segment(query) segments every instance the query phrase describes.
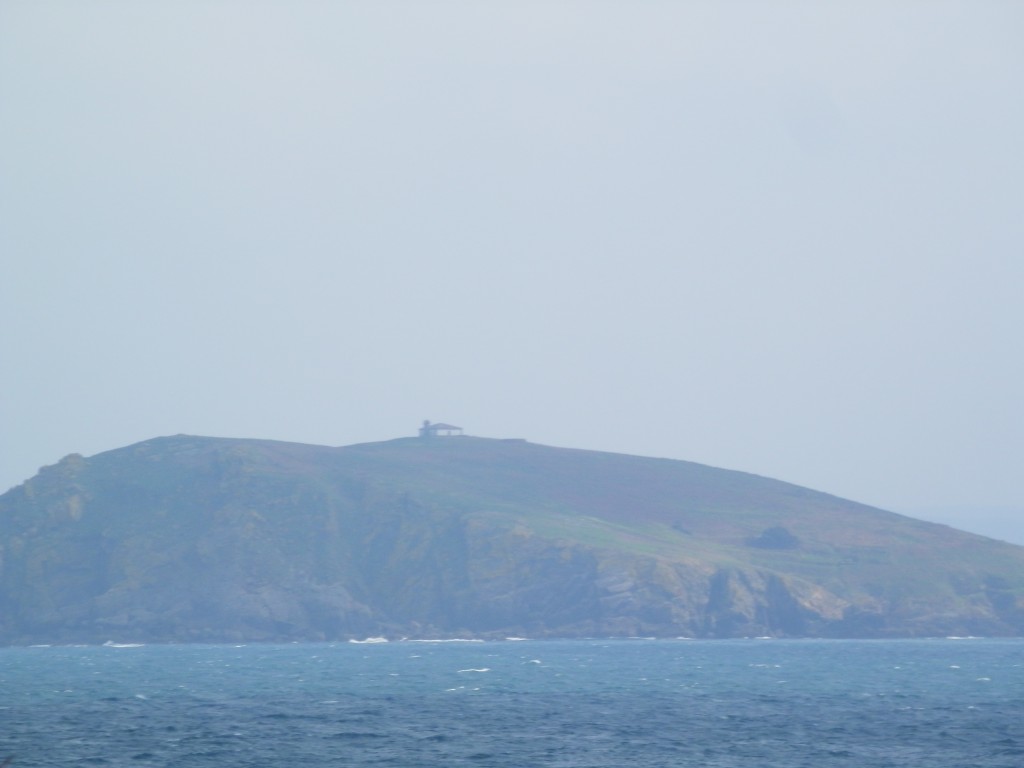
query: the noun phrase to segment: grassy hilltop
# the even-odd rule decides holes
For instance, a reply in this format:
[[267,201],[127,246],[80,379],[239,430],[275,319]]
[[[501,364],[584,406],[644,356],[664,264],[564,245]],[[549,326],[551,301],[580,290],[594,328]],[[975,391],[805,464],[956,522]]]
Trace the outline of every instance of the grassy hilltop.
[[412,438],[338,448],[265,441],[180,436],[155,439],[86,459],[73,454],[0,497],[0,643],[329,639],[368,636],[581,636],[644,635],[719,637],[750,635],[809,636],[885,636],[1024,634],[1024,548],[897,515],[775,480],[689,463],[469,437]]

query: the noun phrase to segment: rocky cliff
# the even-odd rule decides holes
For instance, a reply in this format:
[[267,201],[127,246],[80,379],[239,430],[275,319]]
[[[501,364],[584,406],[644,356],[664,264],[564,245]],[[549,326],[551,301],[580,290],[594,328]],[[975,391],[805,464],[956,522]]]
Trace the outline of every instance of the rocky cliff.
[[774,480],[688,463],[465,437],[408,439],[338,448],[272,442],[176,436],[148,441],[87,459],[73,454],[0,497],[0,643],[139,641],[244,641],[397,636],[850,636],[1003,635],[1024,633],[1024,549],[872,508]]

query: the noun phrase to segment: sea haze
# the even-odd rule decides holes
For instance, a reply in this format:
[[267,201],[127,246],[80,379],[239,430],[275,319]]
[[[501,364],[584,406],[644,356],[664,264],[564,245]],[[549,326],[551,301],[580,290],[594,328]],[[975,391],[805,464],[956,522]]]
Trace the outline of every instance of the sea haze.
[[0,649],[0,754],[15,754],[14,768],[102,765],[190,768],[237,766],[556,766],[564,768],[635,766],[802,766],[1018,768],[1024,758],[1024,639],[949,639],[891,641],[671,640],[340,643],[336,644],[31,647]]
[[468,434],[703,463],[781,479],[889,510],[958,506],[954,526],[1024,541],[1022,517],[976,529],[978,507],[1022,507],[1023,280],[1024,2],[710,2],[389,0],[165,2],[52,0],[0,3],[0,345],[5,363],[0,413],[0,493],[69,453],[94,454],[157,435],[188,433],[344,446],[413,434],[424,418],[461,425]]

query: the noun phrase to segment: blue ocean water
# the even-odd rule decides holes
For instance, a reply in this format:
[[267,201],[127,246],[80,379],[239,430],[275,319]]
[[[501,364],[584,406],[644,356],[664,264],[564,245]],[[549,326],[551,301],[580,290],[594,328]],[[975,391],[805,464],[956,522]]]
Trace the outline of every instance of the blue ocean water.
[[12,767],[115,766],[198,768],[234,766],[546,766],[568,768],[683,766],[804,766],[1018,768],[1024,764],[1024,640],[938,639],[895,641],[746,640],[729,641],[668,640],[349,643],[233,646],[44,647],[0,649],[0,756],[15,755]]

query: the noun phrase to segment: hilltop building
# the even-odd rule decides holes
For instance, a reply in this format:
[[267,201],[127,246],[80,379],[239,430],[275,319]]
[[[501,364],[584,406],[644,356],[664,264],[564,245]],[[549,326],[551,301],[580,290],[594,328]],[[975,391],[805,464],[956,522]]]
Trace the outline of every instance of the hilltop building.
[[424,420],[422,425],[419,430],[419,436],[422,438],[429,438],[443,436],[450,436],[461,435],[463,431],[461,427],[456,426],[444,423],[432,423],[428,420]]

